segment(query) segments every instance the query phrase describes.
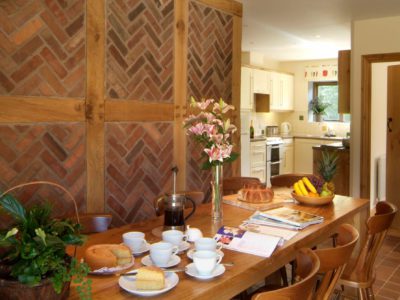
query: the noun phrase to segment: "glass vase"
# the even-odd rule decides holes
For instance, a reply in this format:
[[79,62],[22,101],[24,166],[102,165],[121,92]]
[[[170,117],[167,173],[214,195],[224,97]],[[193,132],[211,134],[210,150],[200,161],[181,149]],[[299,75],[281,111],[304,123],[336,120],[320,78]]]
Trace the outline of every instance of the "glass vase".
[[222,203],[223,193],[223,166],[221,165],[215,165],[217,166],[212,166],[212,178],[211,182],[212,190],[212,199],[211,197],[212,205],[212,218],[214,222],[217,222],[222,221],[223,217]]

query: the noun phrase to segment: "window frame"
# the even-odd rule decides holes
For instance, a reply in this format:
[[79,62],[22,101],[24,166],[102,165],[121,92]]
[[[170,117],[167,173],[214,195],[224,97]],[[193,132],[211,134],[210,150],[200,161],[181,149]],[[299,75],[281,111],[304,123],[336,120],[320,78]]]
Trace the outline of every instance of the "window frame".
[[[318,87],[321,86],[338,86],[338,81],[313,81],[312,84],[313,93],[312,91],[313,98],[311,99],[315,99],[317,96],[318,98]],[[339,119],[336,119],[332,120],[323,118],[323,121],[330,122],[344,122],[344,116],[343,114],[338,112],[339,116]]]

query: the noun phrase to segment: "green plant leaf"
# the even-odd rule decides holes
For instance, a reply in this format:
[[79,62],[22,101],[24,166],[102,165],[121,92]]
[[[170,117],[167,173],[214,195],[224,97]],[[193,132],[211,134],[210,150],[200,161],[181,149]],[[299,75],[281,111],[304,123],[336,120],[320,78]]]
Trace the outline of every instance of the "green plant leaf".
[[14,217],[14,219],[24,222],[26,221],[26,212],[24,208],[19,201],[12,196],[12,195],[7,194],[0,198],[0,204],[10,215]]

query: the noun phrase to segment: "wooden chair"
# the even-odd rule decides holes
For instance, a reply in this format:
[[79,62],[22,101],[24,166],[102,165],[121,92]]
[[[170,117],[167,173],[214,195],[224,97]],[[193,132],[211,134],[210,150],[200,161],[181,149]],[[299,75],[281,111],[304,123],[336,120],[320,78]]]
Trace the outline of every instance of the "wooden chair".
[[89,234],[101,232],[108,230],[112,220],[112,215],[108,214],[80,214],[79,217],[80,224],[82,225],[81,233],[85,234]]
[[311,174],[305,174],[297,173],[293,173],[291,174],[286,174],[278,175],[271,177],[270,182],[271,180],[271,186],[274,187],[291,187],[297,181],[305,177],[314,176]]
[[258,178],[254,177],[229,177],[223,179],[223,194],[225,195],[236,194],[244,185],[253,184],[257,184],[261,185],[262,184],[260,180]]
[[397,207],[389,202],[378,202],[376,206],[376,211],[375,215],[369,217],[366,223],[368,233],[366,241],[357,258],[349,262],[340,279],[339,284],[357,289],[359,299],[367,299],[374,298],[372,287],[372,285],[375,279],[374,262],[388,230],[391,225],[397,211]]
[[[204,200],[204,193],[200,191],[178,191],[177,194],[183,194],[187,197],[191,199],[195,202],[196,206],[202,204]],[[159,201],[158,199],[163,196],[158,196],[160,197],[155,198],[153,202],[153,205],[157,216],[160,216],[164,214],[164,205],[163,201]],[[192,207],[192,203],[190,201],[186,201],[185,209],[186,208]]]
[[320,261],[320,268],[319,273],[322,273],[322,278],[316,292],[315,299],[318,300],[328,300],[333,293],[336,284],[343,272],[357,242],[359,237],[358,231],[350,224],[344,224],[339,227],[337,237],[337,245],[336,247],[314,250]]
[[252,298],[252,300],[275,299],[279,299],[302,300],[311,299],[315,284],[316,280],[316,276],[320,266],[319,260],[316,254],[310,249],[303,248],[298,251],[296,259],[297,263],[297,274],[302,280],[290,286],[276,290],[255,294]]

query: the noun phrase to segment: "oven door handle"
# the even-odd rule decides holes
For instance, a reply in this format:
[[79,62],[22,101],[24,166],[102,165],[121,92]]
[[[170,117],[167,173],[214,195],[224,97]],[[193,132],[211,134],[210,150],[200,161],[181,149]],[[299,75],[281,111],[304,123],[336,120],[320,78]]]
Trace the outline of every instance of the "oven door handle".
[[278,149],[282,147],[284,145],[280,144],[277,144],[279,145],[271,145],[271,149]]
[[279,164],[282,163],[282,160],[278,160],[280,161],[275,161],[270,163],[271,165],[275,164]]

